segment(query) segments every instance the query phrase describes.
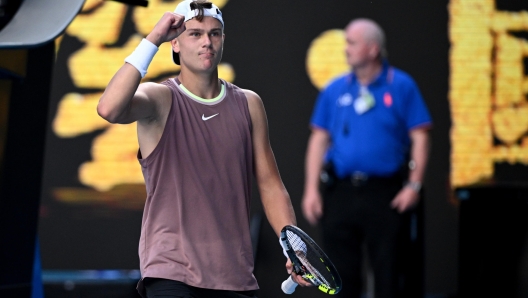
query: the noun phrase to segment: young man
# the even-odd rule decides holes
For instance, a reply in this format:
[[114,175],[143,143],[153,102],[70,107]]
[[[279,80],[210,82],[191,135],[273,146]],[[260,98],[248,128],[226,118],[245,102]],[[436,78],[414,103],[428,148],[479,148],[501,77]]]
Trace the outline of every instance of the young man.
[[[368,254],[374,273],[375,294],[376,298],[398,297],[400,282],[398,274],[398,249],[405,216],[417,204],[429,153],[429,140],[428,131],[432,123],[428,110],[413,79],[406,73],[389,65],[386,56],[384,35],[382,29],[370,19],[356,19],[346,27],[346,57],[352,71],[334,80],[319,95],[311,120],[312,131],[307,148],[305,187],[302,205],[304,217],[314,226],[321,219],[325,251],[336,265],[345,286],[338,296],[359,298],[362,292],[361,281],[362,245],[366,243]],[[320,177],[324,177],[324,191],[320,192]],[[408,164],[408,155],[411,160],[409,170],[402,171]]]
[[[175,13],[165,13],[148,36],[144,39],[113,77],[101,98],[97,108],[99,115],[111,123],[130,123],[137,121],[139,148],[138,157],[146,183],[147,195],[143,217],[139,253],[142,278],[137,287],[143,297],[156,297],[162,293],[166,297],[253,297],[258,285],[253,273],[253,258],[249,230],[249,209],[251,190],[251,177],[255,174],[266,216],[277,235],[284,226],[297,224],[288,194],[281,180],[269,142],[266,116],[262,101],[256,93],[242,89],[218,78],[217,66],[221,60],[224,40],[224,22],[219,8],[208,2],[184,0],[176,8]],[[182,66],[179,76],[160,83],[140,83],[154,54],[162,42],[171,42],[174,62]],[[304,286],[309,284],[294,273],[295,281]],[[291,264],[288,260],[287,269],[291,273]]]

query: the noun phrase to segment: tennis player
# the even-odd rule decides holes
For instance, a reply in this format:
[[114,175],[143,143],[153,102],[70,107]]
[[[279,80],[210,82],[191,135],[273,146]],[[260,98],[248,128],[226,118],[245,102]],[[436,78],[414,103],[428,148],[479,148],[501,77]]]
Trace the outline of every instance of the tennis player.
[[[111,123],[125,124],[136,122],[139,146],[138,157],[146,184],[147,196],[144,210],[139,248],[140,267],[142,278],[138,284],[138,290],[142,297],[248,297],[255,297],[258,284],[253,274],[254,264],[249,227],[251,184],[253,173],[259,188],[263,207],[269,222],[278,236],[283,226],[297,224],[289,196],[282,182],[269,141],[266,114],[261,98],[253,91],[242,89],[219,78],[217,67],[222,57],[224,38],[224,23],[221,11],[210,2],[185,0],[178,5],[173,13],[165,13],[148,36],[142,41],[111,80],[100,100],[97,109],[99,115]],[[181,66],[180,75],[160,83],[140,83],[160,45],[165,42],[171,42],[173,61]],[[304,286],[311,285],[293,273],[295,281]],[[287,270],[291,274],[291,264],[288,259]]]

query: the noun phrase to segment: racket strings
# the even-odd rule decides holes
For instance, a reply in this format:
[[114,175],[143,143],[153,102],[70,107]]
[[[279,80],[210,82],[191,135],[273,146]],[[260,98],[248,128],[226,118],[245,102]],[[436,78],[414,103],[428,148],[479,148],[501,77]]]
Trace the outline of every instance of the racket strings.
[[303,269],[307,271],[314,276],[316,281],[320,284],[324,284],[330,286],[335,287],[335,283],[332,275],[324,262],[320,256],[319,252],[311,246],[310,241],[305,241],[295,233],[287,231],[287,236],[291,246],[297,257],[300,261],[304,267]]

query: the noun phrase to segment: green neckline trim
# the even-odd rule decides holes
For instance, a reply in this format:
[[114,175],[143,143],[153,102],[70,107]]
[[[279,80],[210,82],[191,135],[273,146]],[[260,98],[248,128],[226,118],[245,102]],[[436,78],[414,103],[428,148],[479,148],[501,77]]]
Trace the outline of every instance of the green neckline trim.
[[225,94],[225,88],[224,84],[221,84],[221,91],[218,96],[212,99],[205,99],[198,96],[192,93],[184,86],[180,82],[180,87],[187,95],[196,100],[199,101],[203,102],[208,103],[214,102],[220,100]]

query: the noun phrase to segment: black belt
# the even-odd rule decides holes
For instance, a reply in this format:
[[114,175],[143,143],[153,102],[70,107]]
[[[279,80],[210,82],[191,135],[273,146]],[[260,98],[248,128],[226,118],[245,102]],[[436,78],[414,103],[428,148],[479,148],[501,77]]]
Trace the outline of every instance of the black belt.
[[354,173],[344,178],[339,178],[338,181],[340,183],[350,184],[357,187],[362,186],[373,183],[374,184],[378,183],[381,184],[386,183],[390,183],[403,182],[403,178],[399,173],[389,176],[377,176],[369,175],[365,173],[361,172],[354,172]]

